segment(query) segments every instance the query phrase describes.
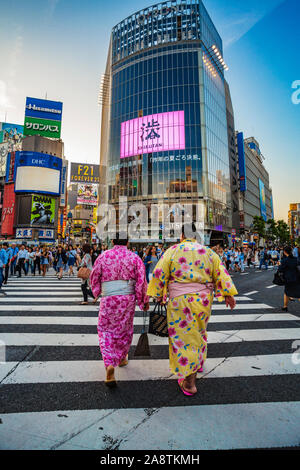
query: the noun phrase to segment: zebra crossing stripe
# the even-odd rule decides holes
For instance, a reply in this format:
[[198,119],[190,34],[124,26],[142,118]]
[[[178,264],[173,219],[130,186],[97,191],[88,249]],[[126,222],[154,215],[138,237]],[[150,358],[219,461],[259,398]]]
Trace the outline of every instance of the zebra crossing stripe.
[[[103,409],[93,409],[75,410],[67,408],[54,411],[11,413],[3,416],[0,431],[1,448],[7,450],[21,449],[26,450],[34,449],[39,450],[53,449],[60,450],[98,450],[107,448],[107,436],[111,436],[112,450],[116,448],[120,451],[136,449],[144,450],[146,441],[148,450],[166,449],[170,448],[170,436],[172,436],[172,448],[178,450],[224,450],[297,446],[299,442],[299,413],[300,401],[292,402],[224,404],[215,404],[172,407],[172,419],[170,419],[170,409],[164,406],[159,409],[154,409],[150,421],[145,408]],[[188,422],[191,429],[197,429],[197,433],[185,433],[175,434],[173,429],[181,429],[183,417]],[[159,429],[164,422],[164,433],[153,433],[151,429]],[[216,422],[218,416],[218,432],[207,432],[207,429],[215,430]],[[264,424],[263,432],[257,432],[261,427],[262,419]],[[26,430],[30,428],[30,440]],[[241,423],[245,423],[240,433]],[[228,432],[229,428],[235,432]],[[205,434],[205,439],[200,439]]]
[[[0,316],[0,325],[59,325],[80,325],[82,326],[87,325],[96,326],[98,322],[98,316],[84,317],[78,316],[74,317],[54,316],[44,315],[46,316]],[[212,315],[209,322],[210,324],[214,323],[251,322],[258,321],[256,322],[271,321],[300,321],[297,316],[290,314],[283,313],[281,314],[260,314],[228,315],[220,315],[216,316]],[[134,321],[134,325],[143,325],[143,317],[135,317]]]
[[[52,333],[1,333],[1,341],[7,346],[98,346],[98,341],[97,334],[74,334]],[[208,334],[208,340],[209,344],[220,343],[225,343],[249,341],[291,340],[291,341],[299,339],[299,328],[275,328],[273,329],[238,330],[210,331]],[[149,335],[149,345],[168,345],[168,338],[157,337],[153,335]],[[140,334],[134,334],[132,345],[134,346],[137,344]]]
[[[57,383],[58,382],[102,382],[105,375],[105,370],[103,362],[99,361],[56,361],[9,363],[5,363],[4,374],[1,368],[1,384]],[[256,376],[299,374],[299,365],[292,362],[290,354],[278,354],[280,355],[249,356],[222,358],[208,358],[205,363],[204,371],[201,376],[212,378],[243,377]],[[131,360],[126,368],[116,368],[116,379],[119,381],[130,381],[159,380],[176,379],[177,377],[170,374],[168,359],[157,359],[153,360]],[[9,365],[11,369],[7,372]]]

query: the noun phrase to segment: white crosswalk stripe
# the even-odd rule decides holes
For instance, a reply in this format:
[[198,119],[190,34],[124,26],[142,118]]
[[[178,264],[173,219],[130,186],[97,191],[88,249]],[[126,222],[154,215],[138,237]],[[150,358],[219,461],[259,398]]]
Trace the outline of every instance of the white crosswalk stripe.
[[[87,423],[92,417],[114,413],[118,416],[128,416],[134,425],[134,416],[140,416],[141,410],[152,409],[177,421],[180,413],[189,418],[191,426],[201,426],[198,422],[202,412],[207,415],[211,412],[221,416],[231,413],[228,423],[233,423],[236,412],[246,416],[251,415],[253,429],[260,424],[262,409],[273,409],[273,418],[269,415],[264,416],[266,431],[256,447],[291,445],[298,440],[291,436],[289,425],[295,431],[295,422],[299,414],[299,378],[300,366],[293,358],[293,345],[300,337],[300,321],[296,315],[276,311],[272,306],[248,297],[258,291],[237,296],[237,308],[233,311],[227,309],[224,303],[214,302],[208,329],[208,356],[203,373],[198,374],[199,391],[190,404],[179,390],[174,376],[170,375],[168,355],[168,339],[149,335],[151,358],[139,358],[134,356],[134,350],[140,336],[144,317],[137,306],[134,324],[135,328],[128,367],[115,370],[122,396],[122,405],[116,406],[114,395],[110,393],[104,383],[104,368],[98,344],[97,327],[99,305],[82,306],[81,283],[76,277],[59,280],[49,273],[45,278],[35,277],[9,278],[8,286],[4,286],[7,296],[0,298],[0,353],[5,348],[6,362],[0,362],[0,448],[13,448],[14,443],[20,448],[30,449],[33,441],[35,448],[95,448],[88,438],[82,446],[73,436],[74,428],[66,430],[65,426],[60,424],[58,416],[69,416],[75,421],[82,418]],[[238,435],[223,443],[220,448],[240,447]],[[25,422],[34,429],[31,442],[23,440]],[[150,448],[159,449],[161,444],[153,436]],[[275,403],[268,392],[273,386],[277,391]],[[68,445],[59,444],[67,433],[71,435]],[[273,422],[280,432],[271,440]],[[285,413],[293,414],[290,421],[282,422]],[[51,423],[47,429],[47,416]],[[107,425],[111,433],[117,432]],[[42,426],[44,430],[40,435],[38,431]],[[125,425],[120,426],[121,435]],[[136,448],[140,445],[137,437]]]

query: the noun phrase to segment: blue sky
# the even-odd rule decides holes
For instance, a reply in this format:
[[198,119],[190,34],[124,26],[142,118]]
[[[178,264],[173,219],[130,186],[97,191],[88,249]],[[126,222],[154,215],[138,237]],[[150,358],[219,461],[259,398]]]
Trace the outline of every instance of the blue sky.
[[[96,163],[99,159],[100,125],[100,109],[97,104],[100,76],[104,72],[111,27],[132,13],[155,2],[151,1],[91,0],[26,0],[0,1],[0,119],[23,124],[25,96],[46,97],[64,102],[62,137],[65,142],[65,155],[71,161]],[[300,78],[299,30],[300,0],[205,0],[205,4],[223,40],[225,61],[230,66],[226,76],[230,86],[235,113],[236,129],[244,132],[245,137],[253,136],[259,141],[273,190],[275,217],[286,219],[289,202],[300,202],[299,178],[300,172],[300,106],[292,103],[292,83]]]

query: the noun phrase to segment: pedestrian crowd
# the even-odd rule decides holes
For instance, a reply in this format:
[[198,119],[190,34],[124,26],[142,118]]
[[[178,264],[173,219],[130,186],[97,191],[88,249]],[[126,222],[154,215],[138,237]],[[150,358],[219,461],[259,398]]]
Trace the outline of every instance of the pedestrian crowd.
[[38,274],[44,277],[52,266],[59,281],[64,275],[80,277],[83,297],[82,305],[88,305],[88,297],[92,298],[95,304],[100,297],[98,328],[99,345],[106,371],[105,383],[110,386],[116,385],[115,368],[126,366],[128,362],[128,353],[133,340],[135,308],[136,303],[143,312],[149,311],[150,297],[159,305],[167,304],[167,324],[169,343],[170,370],[177,376],[180,389],[187,397],[197,394],[196,381],[197,373],[202,372],[207,355],[207,325],[209,321],[214,297],[220,302],[225,300],[226,306],[234,309],[236,304],[235,297],[238,293],[231,277],[230,272],[244,272],[246,263],[248,267],[255,266],[259,269],[276,266],[285,279],[284,304],[282,310],[287,311],[289,302],[300,298],[300,253],[297,247],[284,247],[258,248],[251,246],[244,248],[223,249],[220,245],[210,248],[201,245],[196,240],[185,236],[185,227],[183,226],[180,242],[166,249],[162,243],[157,246],[153,245],[138,249],[133,246],[130,250],[128,241],[116,237],[112,242],[113,248],[96,244],[45,246],[28,247],[23,244],[19,246],[5,242],[0,245],[0,293],[5,294],[2,289],[2,284],[7,284],[9,275],[18,277]]
[[[238,247],[229,249],[229,248],[223,249],[218,245],[212,249],[218,253],[229,272],[245,272],[245,266],[257,268],[261,270],[264,265],[266,270],[270,266],[279,266],[284,256],[284,247],[275,247],[275,246],[267,248],[263,247],[259,248],[250,246],[243,248]],[[294,248],[294,253],[296,253],[297,247]],[[294,255],[298,257],[298,253]]]

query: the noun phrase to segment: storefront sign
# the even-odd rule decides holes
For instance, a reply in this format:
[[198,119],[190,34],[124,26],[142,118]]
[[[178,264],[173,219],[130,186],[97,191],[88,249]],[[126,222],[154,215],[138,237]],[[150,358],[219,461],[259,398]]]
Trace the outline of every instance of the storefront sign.
[[71,182],[94,183],[98,183],[99,181],[99,165],[94,164],[76,163],[71,163],[71,169],[70,180]]
[[30,228],[18,228],[16,231],[16,238],[20,238],[22,239],[26,238],[31,239],[32,237],[32,229]]

